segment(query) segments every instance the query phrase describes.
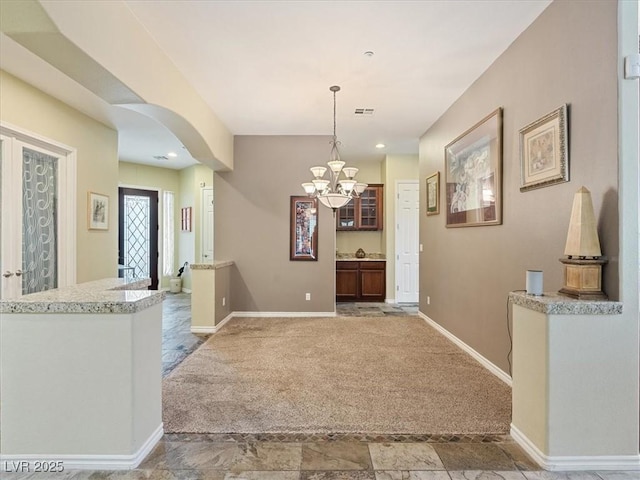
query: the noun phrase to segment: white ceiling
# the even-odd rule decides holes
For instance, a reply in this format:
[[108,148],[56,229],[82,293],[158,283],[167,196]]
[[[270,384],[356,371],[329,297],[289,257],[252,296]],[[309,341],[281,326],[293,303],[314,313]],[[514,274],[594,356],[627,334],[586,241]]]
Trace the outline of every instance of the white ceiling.
[[[551,0],[517,0],[312,1],[124,0],[133,13],[217,115],[235,135],[330,135],[332,131],[332,95],[328,87],[338,84],[343,88],[337,95],[337,134],[342,143],[341,153],[345,161],[380,158],[380,154],[417,154],[419,137],[478,77],[549,4]],[[152,158],[181,146],[163,126],[134,113],[111,107],[112,120],[119,130],[121,158],[136,162],[173,166],[165,161],[157,161]],[[31,69],[21,75],[15,72],[22,68],[6,59],[4,44],[1,67],[24,78]],[[374,115],[359,118],[354,115],[355,108],[374,108]],[[177,151],[184,165],[189,164],[188,151]],[[70,104],[87,111],[72,94]],[[378,151],[374,145],[381,142],[388,146]],[[50,85],[46,91],[59,97]],[[2,45],[11,40],[3,36]],[[32,83],[40,88],[37,77]]]

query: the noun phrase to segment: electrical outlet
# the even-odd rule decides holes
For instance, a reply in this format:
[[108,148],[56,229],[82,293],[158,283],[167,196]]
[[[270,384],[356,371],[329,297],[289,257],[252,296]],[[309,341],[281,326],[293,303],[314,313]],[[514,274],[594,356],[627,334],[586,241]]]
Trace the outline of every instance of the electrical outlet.
[[312,300],[311,299],[311,293],[306,293],[305,295],[305,299],[308,301]]
[[426,300],[427,298],[427,305],[430,305],[430,296],[427,296]]
[[222,306],[225,306],[226,304],[226,297],[223,297],[222,300]]

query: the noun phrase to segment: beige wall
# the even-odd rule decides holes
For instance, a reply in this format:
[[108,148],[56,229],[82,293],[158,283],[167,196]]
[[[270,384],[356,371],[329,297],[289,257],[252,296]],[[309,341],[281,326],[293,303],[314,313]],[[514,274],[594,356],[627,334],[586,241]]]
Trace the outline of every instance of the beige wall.
[[[77,149],[77,217],[77,282],[84,282],[97,279],[117,276],[117,223],[118,145],[117,132],[5,72],[0,70],[0,120],[34,133]],[[107,231],[87,230],[87,193],[90,191],[104,194],[110,197],[109,227]]]
[[386,279],[386,299],[395,299],[395,236],[396,198],[397,194],[396,189],[396,182],[403,180],[413,180],[418,181],[419,175],[419,164],[417,155],[388,155],[382,163],[382,173],[385,185],[384,200],[384,214],[385,218],[383,242],[383,251],[385,251],[387,260]]
[[[420,264],[420,310],[505,371],[509,346],[505,308],[507,292],[525,287],[525,270],[535,268],[544,270],[545,291],[556,291],[562,286],[562,268],[557,258],[562,257],[574,192],[583,185],[592,191],[603,253],[611,260],[605,268],[604,289],[612,299],[618,299],[617,71],[617,3],[609,1],[592,1],[586,9],[581,2],[555,1],[422,137],[420,144],[420,179],[435,171],[444,172],[443,150],[446,144],[498,107],[504,107],[503,148],[503,224],[499,226],[445,229],[445,213],[421,219],[420,237],[424,247]],[[519,129],[565,103],[569,104],[569,130],[570,182],[524,193],[520,193]],[[424,187],[421,183],[421,202],[424,202]]]
[[[333,312],[335,304],[334,289],[335,279],[334,262],[335,240],[335,226],[332,212],[319,204],[318,261],[289,261],[290,233],[290,195],[305,195],[300,183],[310,179],[309,167],[325,162],[328,155],[329,136],[237,136],[234,145],[234,170],[230,172],[216,172],[214,189],[215,213],[215,240],[214,253],[216,260],[234,260],[235,264],[231,269],[232,311],[289,312]],[[311,293],[311,301],[305,301],[305,293]]]
[[[364,231],[360,232],[338,231],[336,234],[336,249],[341,253],[355,253],[360,247],[367,253],[384,253],[383,236],[383,231],[376,231],[370,232]],[[370,184],[380,184],[384,183],[381,161],[376,158],[371,158],[352,161],[347,161],[347,166],[357,167],[359,171],[355,177],[358,181]],[[386,195],[386,186],[383,195]]]
[[158,246],[160,254],[158,265],[160,282],[160,288],[168,288],[170,276],[163,276],[162,240],[164,236],[162,217],[163,218],[164,205],[163,192],[168,191],[174,192],[174,240],[175,250],[173,270],[175,274],[180,265],[178,257],[180,233],[180,209],[177,205],[180,198],[180,174],[178,170],[130,163],[121,161],[119,164],[119,185],[122,186],[148,188],[159,190],[159,244]]
[[[202,199],[201,190],[203,186],[210,187],[213,185],[213,172],[209,167],[199,164],[180,171],[179,175],[180,183],[180,194],[176,201],[176,208],[178,212],[185,207],[192,207],[192,229],[190,232],[186,231],[179,231],[178,258],[177,257],[178,267],[185,263],[199,263],[202,261],[201,254],[201,238],[202,234],[201,225],[201,205]],[[191,290],[191,274],[189,269],[185,269],[182,285],[183,289]]]

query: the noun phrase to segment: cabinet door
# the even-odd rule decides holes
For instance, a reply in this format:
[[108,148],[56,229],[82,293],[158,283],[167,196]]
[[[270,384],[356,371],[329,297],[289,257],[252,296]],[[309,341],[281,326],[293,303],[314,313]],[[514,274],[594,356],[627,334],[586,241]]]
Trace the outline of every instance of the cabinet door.
[[337,221],[336,230],[354,230],[357,228],[356,221],[356,203],[357,199],[352,199],[348,204],[338,209],[338,212],[336,216],[336,223]]
[[357,212],[358,216],[358,228],[361,230],[381,230],[383,225],[382,210],[382,185],[370,185],[361,195],[359,199],[359,207]]
[[336,262],[336,301],[356,301],[358,297],[358,262]]
[[386,292],[385,271],[385,262],[360,262],[360,296],[363,301],[384,301]]

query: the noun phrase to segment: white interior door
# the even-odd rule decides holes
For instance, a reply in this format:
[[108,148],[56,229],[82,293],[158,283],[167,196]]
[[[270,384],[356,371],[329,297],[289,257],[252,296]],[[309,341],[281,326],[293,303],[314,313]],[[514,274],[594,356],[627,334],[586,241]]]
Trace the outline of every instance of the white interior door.
[[75,282],[75,153],[71,150],[2,125],[0,129],[1,154],[0,169],[1,186],[0,199],[0,298],[9,298],[50,289]]
[[202,242],[201,246],[203,263],[212,263],[214,259],[214,254],[213,250],[214,242],[214,205],[213,188],[207,187],[202,189],[202,210]]
[[396,303],[417,303],[419,299],[419,284],[418,280],[419,270],[419,183],[415,181],[402,181],[397,183],[396,226]]

